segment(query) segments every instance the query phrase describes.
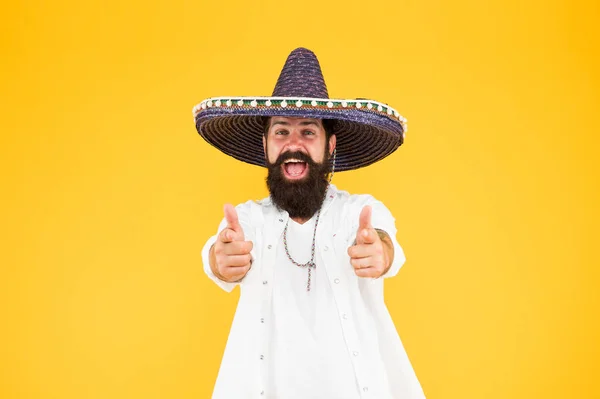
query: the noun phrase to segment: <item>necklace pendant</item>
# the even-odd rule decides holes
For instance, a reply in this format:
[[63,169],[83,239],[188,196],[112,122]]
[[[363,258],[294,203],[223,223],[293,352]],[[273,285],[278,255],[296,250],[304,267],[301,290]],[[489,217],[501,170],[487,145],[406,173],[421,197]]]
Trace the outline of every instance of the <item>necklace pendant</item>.
[[316,268],[316,264],[313,262],[309,262],[306,264],[308,271],[307,292],[309,292],[311,287],[311,283],[312,271],[313,268]]
[[320,208],[317,214],[313,234],[311,250],[311,260],[304,264],[300,264],[293,259],[289,251],[287,241],[287,233],[289,222],[289,218],[286,224],[283,233],[283,239],[285,251],[287,256],[291,263],[299,267],[307,267],[308,271],[307,291],[310,291],[311,285],[311,269],[317,267],[314,261],[315,257],[315,247],[316,233],[320,215],[321,211]]

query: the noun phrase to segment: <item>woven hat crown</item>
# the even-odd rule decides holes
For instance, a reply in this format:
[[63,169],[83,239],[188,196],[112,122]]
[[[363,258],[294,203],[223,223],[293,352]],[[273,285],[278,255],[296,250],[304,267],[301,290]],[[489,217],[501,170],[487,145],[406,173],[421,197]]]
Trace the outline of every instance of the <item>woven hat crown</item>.
[[311,51],[305,48],[297,48],[291,52],[286,61],[273,92],[273,97],[297,97],[320,98],[329,98],[328,93],[319,62],[315,54]]

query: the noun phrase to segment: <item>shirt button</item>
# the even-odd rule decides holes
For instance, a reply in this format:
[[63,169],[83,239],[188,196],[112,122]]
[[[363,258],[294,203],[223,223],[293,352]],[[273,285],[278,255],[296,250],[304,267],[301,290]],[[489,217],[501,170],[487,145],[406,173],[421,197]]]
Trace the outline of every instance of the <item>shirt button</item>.
[[264,355],[260,355],[260,360],[263,360],[264,359]]
[[260,395],[264,395],[264,391],[262,391],[261,390]]
[[272,248],[272,246],[270,243],[267,248],[270,249]]
[[263,285],[265,285],[269,282],[266,280],[265,280],[263,281]]
[[368,392],[368,387],[364,387],[363,390],[364,392]]
[[264,318],[261,318],[260,321],[262,323],[264,323]]
[[358,356],[359,352],[355,351],[354,350],[353,354],[355,357]]
[[324,249],[326,251],[328,251],[328,246],[325,246]]
[[334,283],[337,284],[339,284],[340,281],[339,278],[335,278],[337,279],[334,279]]
[[342,314],[343,319],[348,319],[348,315],[344,313],[343,316]]
[[279,222],[283,222],[283,219],[279,219]]

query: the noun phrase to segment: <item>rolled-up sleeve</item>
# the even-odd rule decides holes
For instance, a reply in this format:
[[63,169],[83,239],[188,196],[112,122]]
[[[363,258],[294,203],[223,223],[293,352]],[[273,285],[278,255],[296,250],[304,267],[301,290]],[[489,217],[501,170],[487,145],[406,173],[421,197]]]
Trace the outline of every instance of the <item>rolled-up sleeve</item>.
[[391,266],[387,273],[382,277],[392,277],[396,275],[406,260],[404,252],[398,242],[396,237],[397,231],[394,217],[385,205],[379,201],[376,201],[371,204],[373,210],[372,215],[372,224],[374,228],[385,231],[389,236],[393,244],[394,252],[394,258]]

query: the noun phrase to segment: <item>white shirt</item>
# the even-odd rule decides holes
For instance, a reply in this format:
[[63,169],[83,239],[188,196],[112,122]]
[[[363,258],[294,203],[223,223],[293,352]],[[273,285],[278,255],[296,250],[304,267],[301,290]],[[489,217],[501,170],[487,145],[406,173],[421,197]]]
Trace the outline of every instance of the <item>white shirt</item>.
[[[270,353],[267,390],[267,398],[330,398],[359,399],[351,355],[348,351],[343,338],[343,331],[333,293],[326,273],[319,262],[311,272],[310,291],[307,291],[308,270],[293,264],[287,256],[284,245],[281,241],[277,247],[276,261],[274,270],[272,302],[270,317]],[[303,264],[311,260],[311,251],[314,228],[316,219],[316,215],[302,225],[288,219],[287,241],[290,254],[296,262]],[[329,371],[336,370],[335,374]]]
[[241,294],[213,394],[213,399],[248,398],[267,398],[290,399],[325,398],[329,399],[382,398],[423,399],[424,395],[383,300],[383,279],[369,279],[357,277],[349,261],[347,249],[355,240],[361,208],[369,204],[372,208],[372,226],[387,232],[394,243],[394,262],[385,277],[394,276],[406,259],[395,238],[396,232],[393,216],[384,205],[369,195],[351,195],[330,185],[322,209],[316,233],[315,256],[316,268],[312,270],[311,292],[306,292],[307,270],[291,264],[284,253],[283,230],[289,218],[288,245],[293,258],[301,264],[310,259],[314,218],[301,226],[293,222],[285,211],[278,210],[268,198],[261,201],[249,201],[235,207],[246,238],[254,243],[252,267],[241,283],[226,283],[215,277],[208,264],[208,253],[218,234],[226,225],[225,219],[221,222],[217,234],[209,239],[203,250],[204,271],[223,289],[230,291],[237,285],[241,285]]

